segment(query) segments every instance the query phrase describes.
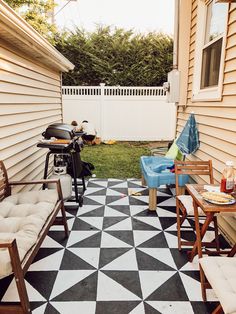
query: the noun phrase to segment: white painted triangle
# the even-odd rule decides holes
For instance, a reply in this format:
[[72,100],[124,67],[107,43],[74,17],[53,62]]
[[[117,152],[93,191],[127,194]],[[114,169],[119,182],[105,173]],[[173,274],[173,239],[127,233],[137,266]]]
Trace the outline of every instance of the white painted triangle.
[[[19,296],[17,290],[15,279],[13,279],[7,290],[4,295],[2,299],[2,302],[19,302]],[[26,289],[28,294],[29,300],[31,302],[42,302],[47,300],[32,286],[25,280]]]
[[[167,231],[177,231],[177,223],[174,223],[166,229],[164,230]],[[182,225],[183,226],[187,227],[191,227],[190,222],[189,224],[188,220],[185,219]],[[192,229],[188,229],[191,231],[192,233]]]
[[50,296],[50,300],[68,289],[76,284],[96,271],[97,270],[60,270],[57,275],[56,280],[54,284],[53,289]]
[[178,237],[167,232],[164,232],[165,237],[168,244],[168,247],[171,248],[178,248]]
[[144,230],[146,231],[140,230],[133,230],[133,233],[135,246],[137,246],[141,244],[155,236],[161,232],[162,231],[150,231]]
[[119,231],[126,230],[132,230],[132,224],[131,217],[129,217],[105,229],[106,231],[110,231],[119,230]]
[[138,216],[134,217],[134,218],[140,221],[156,228],[162,230],[162,226],[161,225],[158,217],[149,217]]
[[143,196],[141,195],[135,195],[136,193],[140,193],[144,191],[145,190],[147,189],[145,188],[139,187],[141,188],[129,188],[128,191],[129,196]]
[[118,182],[123,182],[123,180],[122,179],[112,178],[108,178],[108,181],[111,182],[115,182],[120,183]]
[[145,310],[143,302],[139,303],[141,304],[137,304],[139,305],[137,306],[130,312],[128,313],[131,314],[145,314]]
[[46,302],[44,305],[43,303],[43,305],[39,307],[34,310],[33,310],[32,314],[40,314],[45,313],[46,308],[47,304]]
[[175,207],[176,205],[176,201],[175,197],[171,197],[173,198],[170,198],[160,203],[158,203],[158,207],[166,206]]
[[157,212],[159,217],[176,217],[176,213],[166,210],[158,206],[160,205],[158,203]]
[[120,284],[107,276],[103,273],[99,271],[98,276],[97,297],[97,301],[133,301],[140,300],[140,298],[127,289],[125,288]]
[[78,211],[77,216],[80,216],[87,213],[92,211],[96,209],[101,207],[101,205],[83,205],[83,207],[80,207]]
[[102,232],[101,243],[101,248],[128,248],[132,246],[128,244],[107,233],[106,232]]
[[119,199],[113,202],[109,203],[109,205],[129,205],[129,197],[127,196],[123,196],[125,197],[122,197]]
[[100,251],[100,248],[85,248],[82,247],[78,248],[69,248],[70,251],[85,261],[91,265],[96,268],[98,268]]
[[137,215],[139,213],[143,211],[148,209],[148,206],[146,205],[130,205],[130,210],[131,216]]
[[163,284],[171,277],[177,272],[175,271],[139,271],[139,275],[141,286],[143,297],[143,299],[145,299]]
[[106,206],[105,205],[104,217],[119,217],[128,216],[127,214],[123,213],[111,208],[112,207]]
[[104,187],[89,187],[85,192],[84,194],[85,196],[95,193],[99,191],[104,190]]
[[67,247],[68,247],[87,238],[94,235],[95,234],[99,232],[98,230],[93,230],[89,231],[85,230],[87,231],[72,231],[70,232],[70,236],[67,243]]
[[111,262],[103,267],[102,269],[105,270],[131,270],[138,270],[138,268],[135,250],[134,248],[115,259]]
[[153,307],[155,309],[159,312],[163,314],[174,314],[179,313],[184,314],[182,313],[190,314],[194,314],[192,307],[190,302],[178,301],[146,301],[146,303]]
[[98,185],[103,187],[107,187],[108,183],[107,179],[106,181],[92,180],[93,182],[94,183]]
[[90,195],[86,195],[86,197],[100,204],[105,205],[106,196],[104,195],[95,195],[97,196],[93,195],[95,196]]
[[102,230],[103,225],[103,221],[104,217],[81,217],[80,215],[80,218],[78,218],[89,224],[97,228],[98,229]]
[[111,186],[111,189],[107,188],[106,195],[109,196],[124,196],[125,194],[114,190],[113,191]]
[[59,270],[64,253],[64,249],[61,250],[44,258],[43,258],[30,265],[30,266],[29,270],[32,271],[53,271]]
[[51,302],[52,306],[60,313],[66,314],[79,313],[83,314],[84,313],[89,314],[93,314],[95,313],[96,305],[96,301],[78,301],[74,302],[74,301],[67,302],[63,302],[59,301],[61,302]]
[[43,242],[41,246],[43,248],[63,248],[63,246],[53,239],[51,237],[47,236],[46,237]]
[[192,262],[188,262],[178,271],[199,271],[199,263],[198,256],[196,255],[193,260]]
[[141,251],[151,256],[169,266],[173,268],[173,269],[177,269],[177,268],[174,261],[172,256],[170,250],[166,248],[137,248]]
[[109,188],[114,188],[112,187],[117,188],[128,188],[128,183],[126,181],[122,181],[121,183],[116,184]]

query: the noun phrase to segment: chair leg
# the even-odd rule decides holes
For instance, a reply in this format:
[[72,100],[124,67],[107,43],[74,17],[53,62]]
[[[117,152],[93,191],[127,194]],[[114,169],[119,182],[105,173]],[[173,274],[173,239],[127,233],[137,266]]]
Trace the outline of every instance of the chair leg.
[[22,313],[26,314],[27,313],[31,313],[30,305],[26,288],[24,280],[24,277],[20,262],[20,260],[16,243],[16,241],[14,240],[11,247],[9,247],[9,252],[11,259],[12,267],[15,279],[18,292],[20,300],[22,311]]
[[178,244],[178,248],[180,252],[182,248],[181,245],[181,231],[180,226],[181,228],[180,217],[180,210],[179,205],[177,200],[176,206],[177,222],[177,230]]
[[205,302],[207,301],[206,296],[206,278],[203,270],[200,264],[199,265],[200,274],[201,288],[203,301]]
[[65,235],[67,239],[69,236],[69,232],[66,216],[65,209],[63,201],[62,200],[61,208],[62,220],[64,227]]
[[222,314],[223,312],[223,310],[221,304],[219,304],[212,313],[213,314]]
[[157,204],[157,189],[155,188],[149,188],[149,210],[154,211],[156,210]]
[[214,226],[215,238],[217,252],[221,251],[220,250],[219,236],[218,229],[218,225],[217,218],[216,215],[213,219]]

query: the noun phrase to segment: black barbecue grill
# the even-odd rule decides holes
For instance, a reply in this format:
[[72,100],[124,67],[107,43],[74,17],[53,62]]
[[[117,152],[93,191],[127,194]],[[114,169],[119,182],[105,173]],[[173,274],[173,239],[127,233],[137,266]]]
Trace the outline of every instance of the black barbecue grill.
[[[74,127],[70,125],[62,123],[57,123],[48,126],[45,132],[41,133],[44,137],[43,141],[37,144],[37,147],[50,149],[49,150],[46,155],[46,158],[44,172],[44,179],[46,179],[48,175],[49,158],[53,153],[54,157],[54,164],[55,162],[55,155],[63,155],[66,160],[68,168],[68,173],[72,176],[74,185],[75,193],[75,200],[81,207],[83,203],[83,194],[86,189],[85,184],[83,164],[85,164],[81,161],[80,154],[83,146],[82,141],[79,140],[80,136],[83,135],[83,132],[75,132]],[[78,193],[78,185],[82,185],[83,189],[81,194]],[[77,178],[81,178],[82,184],[77,184]],[[56,140],[51,139],[55,138]]]

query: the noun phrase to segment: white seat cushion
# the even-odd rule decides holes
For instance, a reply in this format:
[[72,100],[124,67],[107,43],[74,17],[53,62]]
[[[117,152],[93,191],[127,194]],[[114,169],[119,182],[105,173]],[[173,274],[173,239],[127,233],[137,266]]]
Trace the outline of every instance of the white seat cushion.
[[218,298],[221,304],[225,314],[236,314],[236,257],[206,257],[198,259],[210,284]]
[[[46,190],[42,191],[33,191],[15,194],[4,199],[0,204],[0,243],[9,242],[16,238],[20,259],[22,261],[25,255],[36,242],[39,234],[49,216],[53,210],[58,199],[58,195],[56,190]],[[8,249],[0,249],[0,277],[9,275],[12,271],[10,258]]]
[[[184,206],[186,209],[188,215],[193,215],[194,217],[194,212],[193,201],[192,197],[189,195],[181,195],[177,196],[177,197]],[[198,214],[201,216],[205,216],[205,214],[203,210],[199,207],[198,208]]]

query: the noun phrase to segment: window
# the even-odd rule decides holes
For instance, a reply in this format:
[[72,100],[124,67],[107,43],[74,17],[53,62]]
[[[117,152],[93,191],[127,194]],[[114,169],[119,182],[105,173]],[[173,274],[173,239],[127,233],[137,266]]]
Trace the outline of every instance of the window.
[[201,1],[199,0],[198,13],[196,41],[196,50],[194,70],[193,100],[205,100],[220,99],[222,87],[224,54],[225,46],[225,37],[227,22],[228,5],[224,3],[215,3],[215,0]]

